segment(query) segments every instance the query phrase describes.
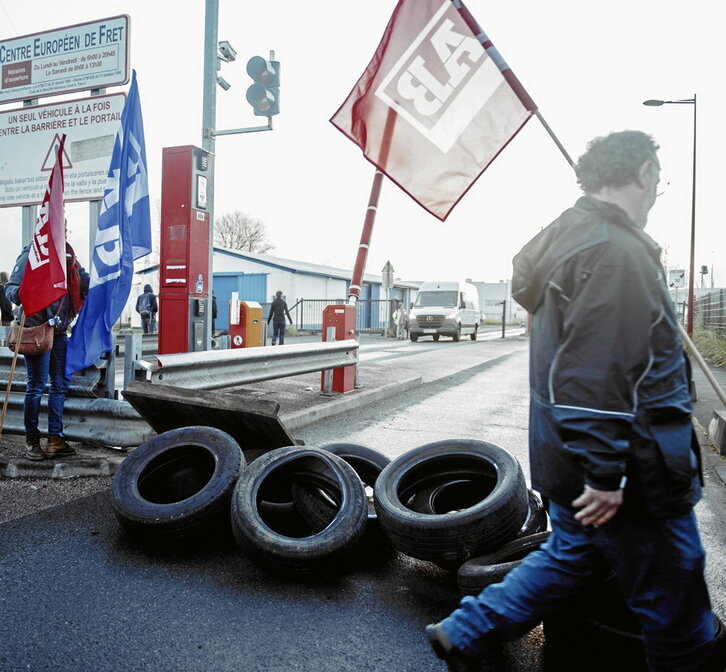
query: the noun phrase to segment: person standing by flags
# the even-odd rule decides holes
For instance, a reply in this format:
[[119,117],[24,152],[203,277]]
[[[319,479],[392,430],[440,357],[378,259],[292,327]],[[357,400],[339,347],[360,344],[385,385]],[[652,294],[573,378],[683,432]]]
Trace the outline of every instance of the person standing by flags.
[[[89,275],[77,260],[74,250],[69,243],[65,242],[65,265],[68,291],[47,307],[25,316],[24,327],[37,326],[51,320],[54,324],[53,348],[49,351],[36,355],[24,355],[27,381],[24,402],[24,423],[26,442],[26,458],[33,460],[69,456],[77,452],[64,440],[63,427],[64,405],[70,379],[65,373],[65,365],[68,337],[72,322],[80,310],[89,287]],[[11,302],[19,305],[19,320],[23,309],[21,288],[28,266],[28,258],[32,248],[30,243],[20,253],[4,291]],[[49,376],[50,384],[48,403],[48,439],[45,451],[41,450],[39,423],[41,400]]]
[[528,243],[515,257],[511,296],[533,316],[530,347],[531,385],[529,448],[533,488],[547,498],[552,533],[543,547],[527,556],[504,580],[460,601],[459,607],[440,623],[427,626],[426,635],[434,651],[447,662],[450,670],[480,670],[482,653],[493,641],[517,639],[565,602],[613,573],[624,599],[641,626],[649,672],[715,672],[725,669],[715,642],[716,623],[704,577],[705,556],[693,509],[701,494],[700,454],[691,419],[692,408],[683,347],[660,261],[660,248],[643,230],[655,201],[660,169],[655,141],[640,131],[623,131],[593,140],[576,165],[576,176],[585,195]]

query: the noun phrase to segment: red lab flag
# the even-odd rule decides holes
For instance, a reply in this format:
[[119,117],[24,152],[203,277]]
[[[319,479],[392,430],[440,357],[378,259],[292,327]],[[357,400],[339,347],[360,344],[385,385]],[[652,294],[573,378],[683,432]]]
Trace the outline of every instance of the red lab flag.
[[331,119],[332,123],[361,148],[365,157],[429,212],[443,221],[481,174],[536,111],[536,106],[460,0],[399,0],[374,56],[349,96]]
[[47,307],[67,293],[65,242],[64,189],[63,163],[64,145],[67,136],[63,134],[58,147],[55,164],[52,170],[40,208],[38,218],[34,229],[26,266],[19,288],[19,295],[25,315],[33,315]]

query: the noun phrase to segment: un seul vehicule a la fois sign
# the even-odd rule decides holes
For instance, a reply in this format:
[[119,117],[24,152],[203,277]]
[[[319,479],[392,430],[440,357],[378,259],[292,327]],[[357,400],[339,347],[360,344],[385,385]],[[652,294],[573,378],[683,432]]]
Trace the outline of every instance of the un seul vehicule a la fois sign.
[[[67,135],[63,158],[65,173],[65,201],[95,200],[102,197],[114,142],[125,100],[123,92],[11,109],[0,109],[0,157],[12,157],[11,161],[0,161],[0,207],[40,204],[62,133]],[[128,51],[129,16],[123,15],[11,39],[0,41],[0,103],[34,100],[41,97],[124,84],[129,80]]]

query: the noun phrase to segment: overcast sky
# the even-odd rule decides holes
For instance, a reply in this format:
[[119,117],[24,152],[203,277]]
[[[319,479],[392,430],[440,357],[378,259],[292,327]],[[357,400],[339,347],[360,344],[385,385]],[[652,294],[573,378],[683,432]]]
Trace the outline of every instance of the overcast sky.
[[[525,0],[515,3],[468,0],[467,5],[540,108],[541,113],[574,160],[585,150],[586,141],[614,130],[637,129],[652,133],[661,146],[663,193],[652,212],[647,230],[666,250],[667,267],[688,269],[690,245],[693,139],[693,105],[642,106],[646,98],[676,100],[698,96],[696,240],[696,284],[701,285],[700,265],[714,266],[715,286],[726,286],[724,212],[721,200],[726,144],[722,120],[726,99],[720,56],[724,0],[697,0],[687,5],[651,0],[614,0],[596,10],[581,0]],[[328,122],[370,60],[396,4],[395,0],[269,0],[265,2],[219,1],[219,39],[229,41],[238,52],[237,62],[222,64],[221,75],[233,85],[228,91],[217,90],[217,129],[257,126],[265,121],[252,115],[244,97],[249,81],[244,69],[248,57],[274,52],[282,67],[281,114],[274,118],[275,131],[217,137],[216,213],[240,210],[264,221],[276,256],[353,268],[374,171],[356,146]],[[580,195],[571,169],[538,120],[533,118],[483,175],[443,224],[388,181],[384,182],[366,271],[378,274],[389,259],[401,279],[470,278],[479,281],[503,281],[511,276],[511,259],[523,244]],[[130,15],[130,61],[137,74],[144,119],[153,216],[160,200],[160,169],[162,147],[201,144],[204,0],[97,0],[92,3],[73,0],[0,0],[0,40],[124,14]],[[0,208],[0,269],[10,270],[20,247],[20,208]],[[88,260],[87,203],[67,206],[72,240],[82,260]],[[57,95],[40,102],[62,101]]]

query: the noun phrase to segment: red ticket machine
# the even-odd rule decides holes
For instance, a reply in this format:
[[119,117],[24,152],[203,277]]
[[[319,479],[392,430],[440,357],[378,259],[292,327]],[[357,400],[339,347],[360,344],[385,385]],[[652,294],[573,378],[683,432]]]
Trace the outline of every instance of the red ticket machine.
[[[327,305],[323,311],[323,321],[322,341],[355,339],[356,305],[349,304]],[[355,365],[333,369],[332,391],[342,393],[354,390],[355,384]],[[328,339],[328,332],[330,328],[334,329],[334,335],[332,339]],[[321,379],[321,389],[325,390],[324,374]]]
[[207,204],[208,152],[194,145],[163,148],[161,214],[161,235],[159,291],[159,354],[165,354],[205,350],[211,302],[209,245],[211,222]]

